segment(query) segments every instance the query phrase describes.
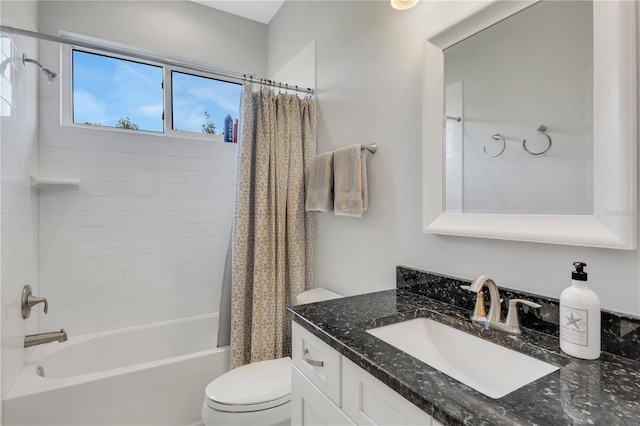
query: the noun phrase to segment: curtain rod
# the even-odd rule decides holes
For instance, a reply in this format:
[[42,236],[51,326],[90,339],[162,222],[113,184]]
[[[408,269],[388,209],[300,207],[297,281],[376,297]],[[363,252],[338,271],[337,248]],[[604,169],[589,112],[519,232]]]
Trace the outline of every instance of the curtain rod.
[[265,86],[276,87],[282,88],[284,86],[288,90],[313,95],[314,91],[310,88],[301,88],[264,79],[257,79],[252,76],[236,72],[212,68],[205,66],[201,66],[167,58],[155,55],[142,53],[122,48],[111,47],[107,47],[98,43],[66,37],[60,37],[3,25],[0,25],[0,31],[4,33],[20,35],[57,43],[98,50],[103,52],[132,57],[139,59],[158,63],[170,66],[175,66],[197,72],[203,72],[227,79],[227,81],[238,83],[242,83],[248,81]]

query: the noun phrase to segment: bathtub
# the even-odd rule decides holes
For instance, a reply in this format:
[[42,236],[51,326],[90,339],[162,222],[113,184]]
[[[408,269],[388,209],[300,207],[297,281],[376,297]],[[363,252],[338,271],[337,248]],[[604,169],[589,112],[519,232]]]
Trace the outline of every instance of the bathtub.
[[212,380],[229,370],[229,347],[216,348],[218,313],[79,336],[70,336],[66,343],[51,343],[37,346],[4,399],[4,425],[200,425],[200,411],[206,385]]

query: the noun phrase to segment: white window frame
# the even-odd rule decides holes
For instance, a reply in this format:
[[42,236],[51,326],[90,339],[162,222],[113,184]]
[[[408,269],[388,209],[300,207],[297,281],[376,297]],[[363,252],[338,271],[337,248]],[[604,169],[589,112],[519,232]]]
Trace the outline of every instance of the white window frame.
[[[185,74],[222,81],[231,84],[240,84],[236,82],[225,80],[216,75],[152,61],[136,57],[136,53],[159,56],[157,53],[134,48],[125,45],[73,34],[67,34],[78,40],[85,40],[92,43],[103,45],[105,50],[81,47],[65,44],[61,46],[62,77],[60,86],[61,112],[60,122],[62,126],[93,130],[132,133],[158,137],[168,137],[211,142],[218,142],[228,144],[228,142],[224,142],[224,136],[220,134],[214,134],[201,133],[185,130],[173,130],[172,72],[174,71]],[[163,100],[164,116],[162,132],[126,129],[109,126],[92,126],[73,122],[73,50],[85,52],[123,60],[131,61],[147,65],[161,67],[163,71]],[[132,55],[113,53],[110,48],[122,51],[129,51]]]

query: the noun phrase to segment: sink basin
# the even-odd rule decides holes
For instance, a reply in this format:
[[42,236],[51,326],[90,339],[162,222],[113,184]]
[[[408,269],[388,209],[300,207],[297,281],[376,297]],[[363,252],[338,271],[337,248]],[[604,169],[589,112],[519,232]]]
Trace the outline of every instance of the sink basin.
[[494,399],[500,398],[558,369],[558,367],[474,336],[430,319],[420,318],[367,330],[367,332],[449,376]]

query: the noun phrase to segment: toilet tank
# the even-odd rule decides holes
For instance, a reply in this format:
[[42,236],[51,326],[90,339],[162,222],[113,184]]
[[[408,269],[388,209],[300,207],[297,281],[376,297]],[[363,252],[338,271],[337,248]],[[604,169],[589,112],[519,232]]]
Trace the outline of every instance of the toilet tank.
[[322,301],[334,299],[343,297],[342,296],[330,291],[323,288],[317,288],[310,290],[306,291],[300,294],[296,298],[296,304],[304,304]]

